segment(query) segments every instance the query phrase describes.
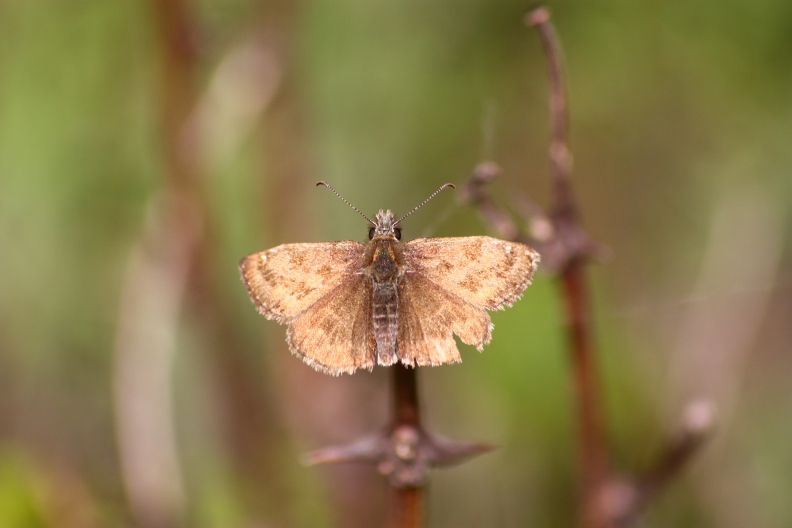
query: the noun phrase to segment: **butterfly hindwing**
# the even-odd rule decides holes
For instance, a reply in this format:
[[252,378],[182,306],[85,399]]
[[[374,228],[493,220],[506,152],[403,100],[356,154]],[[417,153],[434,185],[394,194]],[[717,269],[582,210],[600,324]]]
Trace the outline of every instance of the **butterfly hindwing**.
[[480,350],[490,339],[492,326],[489,316],[484,309],[476,307],[450,292],[445,290],[422,275],[408,273],[402,278],[399,294],[400,299],[398,344],[400,360],[407,365],[437,365],[462,361],[452,334],[457,334],[464,343],[474,345]]
[[358,368],[372,369],[375,363],[376,353],[372,319],[371,284],[368,278],[361,274],[356,274],[327,293],[294,319],[290,324],[287,333],[287,342],[292,353],[300,357],[307,363],[318,370],[334,375],[353,372]]

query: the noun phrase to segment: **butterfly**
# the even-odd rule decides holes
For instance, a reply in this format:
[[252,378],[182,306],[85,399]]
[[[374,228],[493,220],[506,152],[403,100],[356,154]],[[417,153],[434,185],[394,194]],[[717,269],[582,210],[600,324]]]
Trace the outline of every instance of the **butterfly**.
[[239,264],[242,279],[255,306],[266,318],[288,325],[286,338],[290,351],[316,370],[333,375],[401,363],[407,366],[439,365],[462,361],[452,334],[481,351],[490,341],[493,327],[487,311],[511,306],[529,285],[541,256],[527,245],[483,236],[447,238],[419,238],[404,243],[401,239],[401,221],[451,184],[442,186],[419,206],[397,220],[392,212],[380,210],[373,221],[352,205],[325,182],[317,182],[327,187],[369,222],[369,241],[364,244],[353,241],[286,244],[244,257]]

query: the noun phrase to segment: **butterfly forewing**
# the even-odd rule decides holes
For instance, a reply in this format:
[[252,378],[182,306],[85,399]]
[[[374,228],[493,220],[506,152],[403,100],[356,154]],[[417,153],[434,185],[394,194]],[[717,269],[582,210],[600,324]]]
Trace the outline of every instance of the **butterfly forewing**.
[[285,244],[263,252],[253,254],[243,258],[239,265],[242,276],[249,293],[260,312],[268,318],[283,322],[289,322],[359,270],[364,246],[354,241],[324,243]]
[[412,240],[404,245],[404,255],[408,273],[418,274],[474,306],[491,310],[509,306],[518,299],[530,282],[539,260],[539,254],[526,245],[482,236],[452,238],[423,238]]

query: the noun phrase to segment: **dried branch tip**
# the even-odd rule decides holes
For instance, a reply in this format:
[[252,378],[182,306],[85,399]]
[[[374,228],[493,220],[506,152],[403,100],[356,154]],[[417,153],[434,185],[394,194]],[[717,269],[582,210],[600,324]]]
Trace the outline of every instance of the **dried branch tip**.
[[684,410],[682,423],[684,430],[690,434],[700,437],[709,434],[715,427],[717,420],[717,413],[713,404],[708,400],[701,399],[689,403]]
[[525,16],[524,20],[525,24],[531,27],[547,23],[551,17],[549,9],[545,5],[540,5],[535,8],[529,11]]

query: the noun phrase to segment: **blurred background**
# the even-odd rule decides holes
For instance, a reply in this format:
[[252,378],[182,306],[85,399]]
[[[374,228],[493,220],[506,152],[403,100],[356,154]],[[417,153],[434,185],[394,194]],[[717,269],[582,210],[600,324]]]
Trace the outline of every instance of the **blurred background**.
[[[463,183],[479,161],[495,160],[504,171],[491,190],[506,206],[517,193],[549,203],[546,64],[537,37],[521,20],[529,5],[510,0],[464,0],[452,3],[339,1],[155,0],[138,2],[10,0],[0,3],[0,527],[365,527],[383,524],[386,484],[370,466],[304,467],[299,460],[304,451],[348,441],[386,424],[388,373],[383,369],[334,378],[318,374],[286,351],[284,328],[257,315],[238,277],[237,262],[242,256],[283,243],[366,238],[366,222],[314,181],[324,179],[369,216],[382,207],[405,213],[445,182]],[[648,468],[673,431],[687,403],[704,397],[718,408],[719,426],[712,440],[646,515],[647,526],[792,527],[792,266],[792,4],[786,1],[606,2],[549,2],[566,55],[576,187],[588,232],[611,249],[612,259],[591,268],[593,314],[613,465],[629,474]],[[541,272],[519,304],[494,316],[494,340],[482,354],[463,346],[463,364],[420,371],[427,426],[452,439],[496,442],[499,451],[432,475],[428,500],[430,526],[571,526],[578,481],[574,409],[557,284]],[[473,209],[458,204],[459,192],[446,191],[403,224],[405,237],[492,234]]]

